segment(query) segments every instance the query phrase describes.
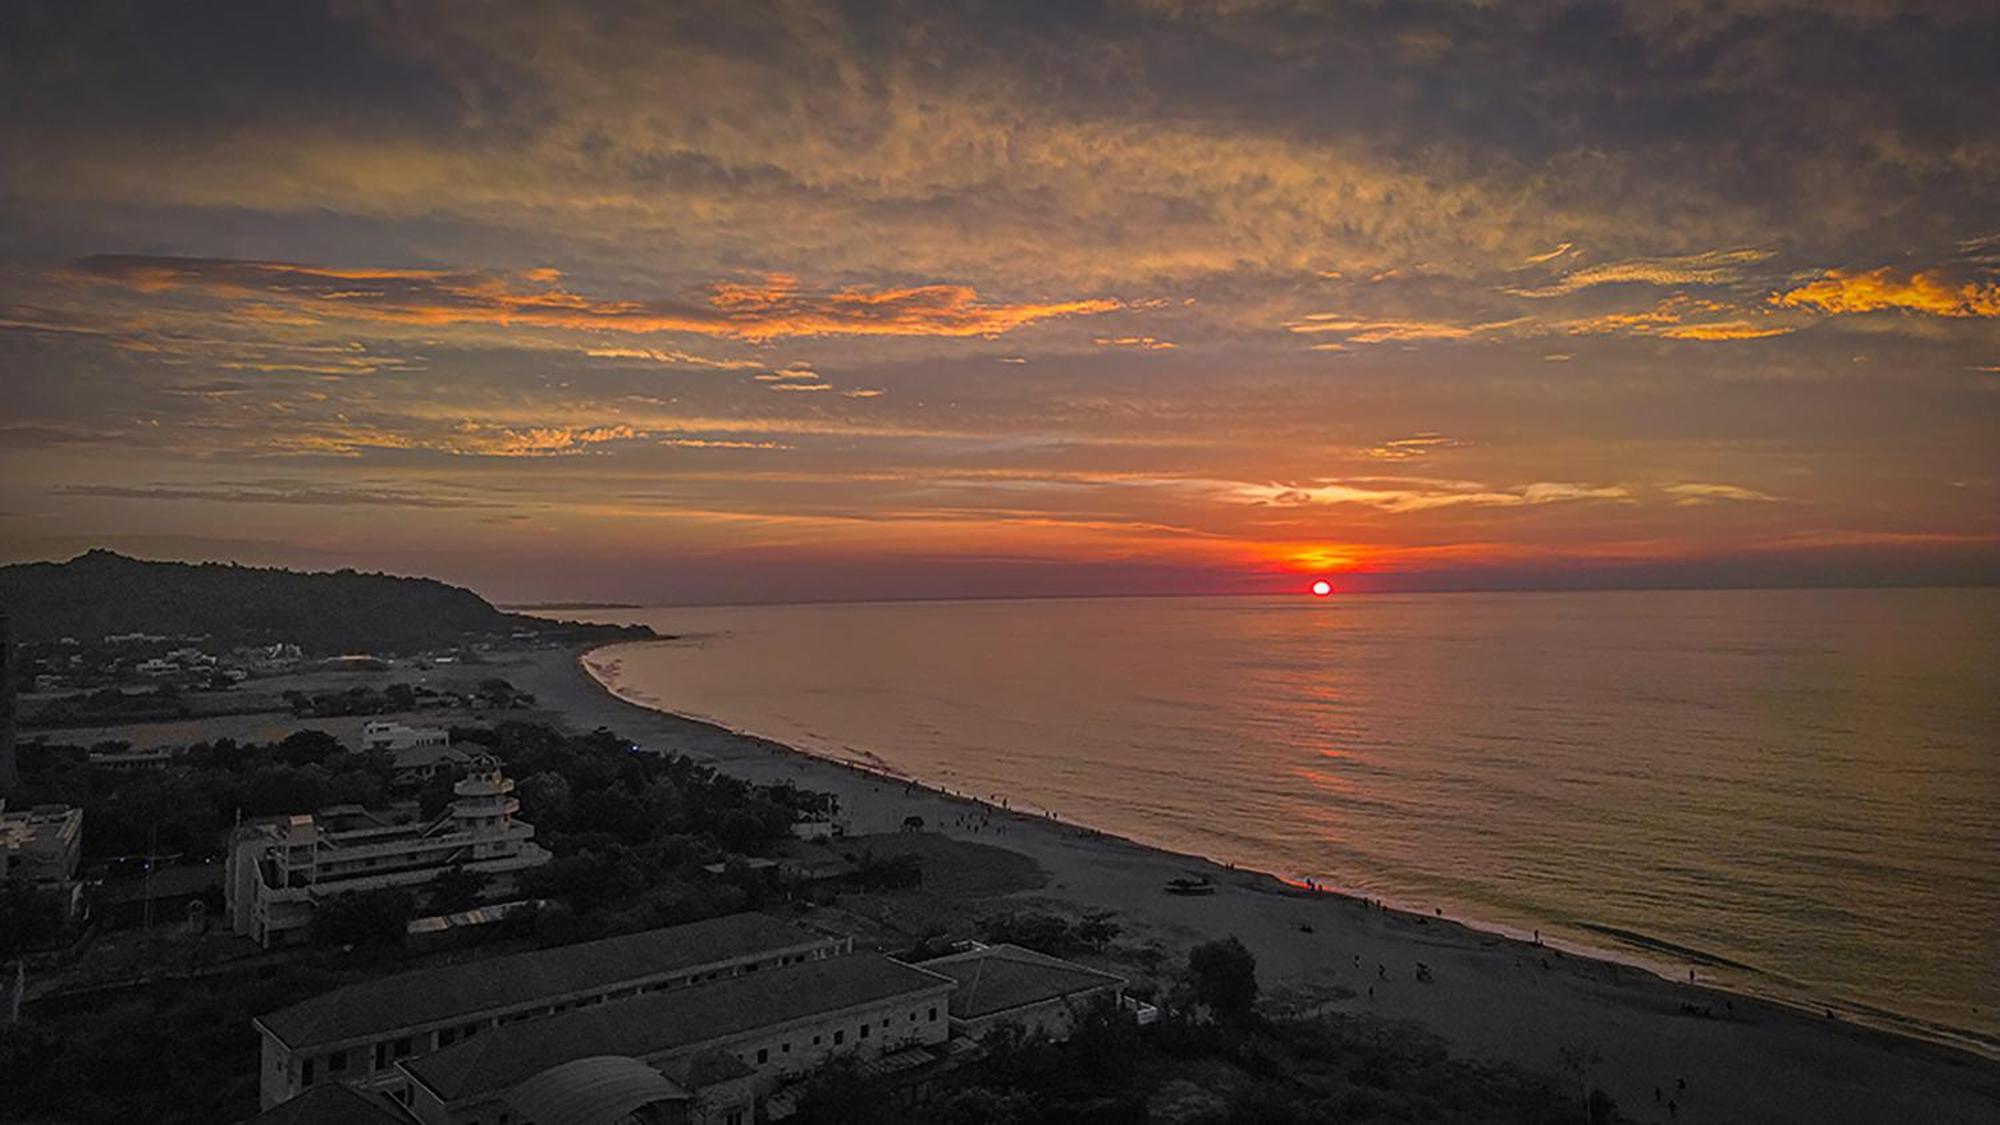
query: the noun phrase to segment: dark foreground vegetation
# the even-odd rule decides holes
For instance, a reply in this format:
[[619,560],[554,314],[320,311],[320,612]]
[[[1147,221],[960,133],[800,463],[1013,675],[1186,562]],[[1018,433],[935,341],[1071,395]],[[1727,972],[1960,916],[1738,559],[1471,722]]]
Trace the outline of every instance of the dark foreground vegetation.
[[[166,970],[113,989],[80,990],[27,1004],[21,1023],[0,1028],[1,1120],[84,1122],[229,1122],[255,1113],[257,1049],[250,1018],[350,982],[458,958],[549,946],[776,905],[786,891],[773,876],[735,861],[772,852],[800,814],[826,809],[825,796],[787,786],[755,786],[684,757],[642,753],[606,730],[573,737],[537,724],[505,723],[453,730],[453,743],[488,748],[518,780],[522,811],[556,859],[526,878],[519,897],[543,898],[544,905],[436,943],[411,945],[404,924],[415,915],[467,906],[483,889],[469,871],[424,889],[347,895],[320,911],[311,948],[261,955],[245,943],[242,958],[194,975]],[[290,813],[343,803],[382,805],[394,796],[387,757],[350,751],[320,731],[301,731],[276,744],[244,746],[225,741],[191,747],[179,768],[155,774],[90,771],[78,750],[25,747],[24,781],[32,800],[73,802],[86,808],[87,865],[149,851],[197,862],[222,855],[235,817]],[[449,799],[453,777],[445,776],[406,796],[420,816],[435,815]],[[67,972],[67,956],[48,952],[31,961],[30,981]],[[158,964],[182,963],[174,943],[194,938],[162,927]],[[87,947],[94,935],[71,934],[72,949]],[[0,904],[27,912],[36,904]]]

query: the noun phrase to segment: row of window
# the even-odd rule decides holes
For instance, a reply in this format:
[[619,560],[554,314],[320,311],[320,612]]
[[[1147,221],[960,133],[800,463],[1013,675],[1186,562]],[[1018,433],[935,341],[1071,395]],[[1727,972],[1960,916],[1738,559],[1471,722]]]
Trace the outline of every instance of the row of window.
[[[771,1058],[771,1048],[762,1046],[755,1052],[755,1063],[760,1066],[768,1064]],[[844,1045],[846,1041],[846,1030],[842,1028],[831,1031],[832,1045]],[[870,1037],[871,1025],[863,1021],[857,1028],[857,1039],[866,1039]],[[936,1005],[928,1008],[926,1022],[936,1022],[940,1016]],[[779,1054],[789,1054],[791,1050],[790,1040],[779,1044]],[[812,1047],[823,1046],[824,1034],[817,1034],[812,1037]],[[891,1026],[892,1018],[884,1015],[880,1021],[880,1027],[885,1030]],[[908,1015],[909,1022],[916,1023],[919,1019],[919,1013],[913,1009]]]
[[[760,965],[752,963],[740,968],[724,968],[707,973],[667,979],[614,990],[553,1005],[509,1013],[498,1018],[498,1024],[505,1025],[636,995],[642,992],[658,992],[682,985],[723,978],[756,970]],[[373,1050],[375,1070],[383,1070],[393,1061],[409,1057],[415,1052],[415,1036],[377,1042]],[[435,1049],[441,1050],[476,1034],[482,1024],[475,1022],[452,1028],[439,1029],[436,1033]],[[348,1050],[339,1050],[326,1055],[326,1071],[333,1075],[344,1075],[348,1068]],[[300,1087],[309,1087],[317,1080],[315,1060],[308,1057],[300,1063]],[[810,960],[810,954],[780,956],[778,965]]]

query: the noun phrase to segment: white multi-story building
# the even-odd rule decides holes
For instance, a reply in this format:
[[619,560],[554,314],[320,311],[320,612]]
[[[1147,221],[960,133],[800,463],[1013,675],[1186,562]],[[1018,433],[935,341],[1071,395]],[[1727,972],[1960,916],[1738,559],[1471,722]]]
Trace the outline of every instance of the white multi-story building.
[[74,918],[80,911],[82,886],[77,877],[81,851],[83,810],[65,805],[42,805],[19,811],[7,811],[4,798],[0,798],[0,879],[21,879],[60,897],[68,916]]
[[278,822],[247,825],[233,838],[225,878],[225,897],[232,928],[268,947],[303,938],[317,903],[339,894],[424,884],[456,865],[489,875],[503,891],[520,871],[546,863],[551,855],[533,841],[534,826],[515,818],[514,784],[493,765],[470,773],[454,786],[455,798],[442,816],[428,823],[386,823],[365,815],[361,827],[336,827],[311,814],[296,814]]
[[414,727],[387,721],[370,721],[363,726],[361,737],[363,749],[369,751],[403,751],[418,748],[449,746],[449,733],[446,729]]

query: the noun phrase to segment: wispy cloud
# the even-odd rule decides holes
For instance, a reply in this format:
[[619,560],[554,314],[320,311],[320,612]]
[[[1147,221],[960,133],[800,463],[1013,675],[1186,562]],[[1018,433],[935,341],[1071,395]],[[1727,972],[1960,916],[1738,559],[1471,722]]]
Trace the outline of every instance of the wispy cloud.
[[769,365],[753,359],[716,359],[678,350],[651,348],[604,346],[586,349],[585,355],[592,358],[643,360],[665,365],[731,370],[759,369]]
[[1695,506],[1722,501],[1751,502],[1776,502],[1779,498],[1766,492],[1730,484],[1702,482],[1681,482],[1662,486],[1662,491],[1675,498],[1674,502],[1680,506]]
[[1303,507],[1319,505],[1360,505],[1399,515],[1453,507],[1520,507],[1579,501],[1631,502],[1632,492],[1620,485],[1595,486],[1568,482],[1537,482],[1508,489],[1469,481],[1441,481],[1418,478],[1352,478],[1289,484],[1239,486],[1235,493],[1251,502],[1282,507]]
[[1441,449],[1455,447],[1464,444],[1455,439],[1436,433],[1421,433],[1409,437],[1393,439],[1370,448],[1367,452],[1370,457],[1380,460],[1401,461],[1417,459]]
[[782,451],[797,448],[792,444],[774,441],[706,438],[678,436],[658,439],[658,444],[669,447],[703,449],[748,450]]
[[1765,320],[1751,320],[1743,311],[1723,302],[1680,294],[1662,301],[1650,308],[1634,312],[1614,312],[1581,319],[1559,322],[1554,326],[1571,335],[1619,334],[1694,341],[1737,341],[1762,339],[1786,335],[1795,330],[1795,326],[1770,318],[1768,309],[1750,311],[1766,314]]
[[1108,312],[1125,306],[1109,297],[1014,303],[983,301],[970,286],[941,284],[873,289],[855,286],[822,291],[803,290],[794,278],[774,274],[753,282],[717,282],[699,300],[592,298],[563,288],[552,270],[510,274],[413,268],[342,268],[286,262],[99,254],[79,260],[73,268],[77,276],[150,294],[190,291],[225,300],[278,301],[320,320],[371,321],[405,325],[481,324],[632,333],[688,333],[757,342],[786,337],[831,336],[996,336],[1045,319]]
[[1702,252],[1697,254],[1626,259],[1577,269],[1543,286],[1508,288],[1507,293],[1532,298],[1555,297],[1606,284],[1634,283],[1658,286],[1713,285],[1737,281],[1742,277],[1744,267],[1764,261],[1774,256],[1771,250],[1745,248]]
[[[1293,333],[1338,335],[1337,345],[1404,342],[1465,340],[1521,326],[1528,322],[1527,317],[1480,323],[1462,323],[1409,319],[1362,319],[1335,313],[1312,314],[1287,324],[1286,328]],[[1331,351],[1329,345],[1315,345]]]
[[149,486],[128,486],[93,484],[59,486],[50,490],[53,495],[151,501],[193,501],[227,503],[320,506],[352,506],[439,509],[491,508],[508,506],[490,501],[444,493],[424,493],[407,490],[335,486],[290,486],[267,484],[223,484],[200,486],[157,485]]
[[1174,342],[1149,336],[1133,336],[1105,337],[1101,336],[1094,339],[1095,346],[1102,347],[1130,348],[1144,350],[1171,350],[1177,346]]

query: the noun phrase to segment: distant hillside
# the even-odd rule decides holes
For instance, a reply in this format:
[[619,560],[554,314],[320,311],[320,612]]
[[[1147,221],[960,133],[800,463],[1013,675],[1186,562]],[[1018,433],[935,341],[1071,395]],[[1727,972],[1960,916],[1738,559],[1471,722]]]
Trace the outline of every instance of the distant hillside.
[[105,635],[134,632],[172,636],[207,635],[224,646],[294,642],[310,653],[409,652],[453,645],[479,637],[529,631],[549,637],[652,637],[645,627],[581,625],[503,612],[473,592],[434,580],[355,572],[308,573],[224,564],[141,561],[99,549],[62,563],[31,563],[0,567],[0,605],[10,610],[17,642],[53,641],[67,635],[91,642]]

